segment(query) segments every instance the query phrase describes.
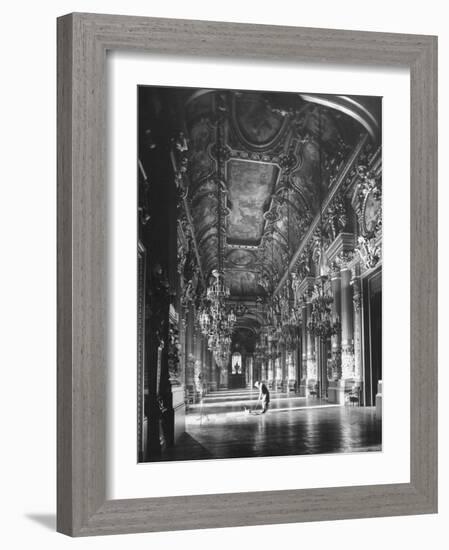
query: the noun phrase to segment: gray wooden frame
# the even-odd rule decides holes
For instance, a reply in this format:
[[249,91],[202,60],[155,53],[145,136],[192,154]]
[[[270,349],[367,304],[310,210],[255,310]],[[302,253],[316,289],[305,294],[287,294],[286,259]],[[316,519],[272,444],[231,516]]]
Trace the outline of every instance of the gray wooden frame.
[[[427,36],[133,17],[77,13],[58,18],[58,482],[57,531],[74,536],[235,526],[430,513],[437,511],[437,37]],[[105,119],[106,102],[105,55],[111,49],[204,56],[255,58],[265,60],[374,64],[409,67],[411,72],[411,307],[411,483],[333,488],[118,500],[106,501],[105,444],[106,433],[107,317],[107,201]]]

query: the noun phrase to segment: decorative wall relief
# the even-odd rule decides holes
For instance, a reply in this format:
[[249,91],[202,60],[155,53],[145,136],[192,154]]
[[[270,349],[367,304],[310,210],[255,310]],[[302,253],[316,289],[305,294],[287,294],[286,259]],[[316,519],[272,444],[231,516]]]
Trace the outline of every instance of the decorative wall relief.
[[331,239],[334,240],[341,232],[345,231],[348,224],[348,214],[347,209],[346,202],[343,196],[340,193],[334,200],[328,210],[326,215],[325,222],[325,226],[330,235]]
[[[353,199],[353,205],[357,214],[362,236],[370,238],[380,233],[382,225],[382,186],[380,169],[375,170],[365,165],[360,165],[357,169],[357,179],[358,181]],[[371,164],[375,161],[380,153],[378,150],[371,160]]]
[[360,235],[358,238],[358,243],[356,247],[356,251],[357,251],[363,264],[366,269],[372,269],[377,265],[381,258],[381,246],[376,237],[367,237]]
[[167,353],[168,367],[170,383],[173,385],[180,385],[180,351],[179,336],[178,323],[171,319],[170,319],[169,323]]

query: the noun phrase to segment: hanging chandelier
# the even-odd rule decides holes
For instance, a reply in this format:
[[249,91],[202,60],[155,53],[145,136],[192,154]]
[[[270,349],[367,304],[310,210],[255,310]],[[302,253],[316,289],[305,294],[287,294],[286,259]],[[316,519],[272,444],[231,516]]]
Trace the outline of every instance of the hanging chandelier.
[[341,325],[338,315],[334,319],[332,312],[332,308],[333,298],[329,292],[325,289],[325,284],[326,277],[322,276],[319,283],[315,285],[312,295],[312,299],[311,303],[312,309],[307,327],[308,331],[315,336],[324,340],[338,333],[340,329]]
[[307,326],[308,331],[315,336],[323,340],[340,332],[341,324],[338,316],[333,316],[332,309],[333,297],[329,291],[325,286],[328,271],[327,258],[324,250],[323,241],[322,199],[321,195],[322,175],[321,148],[321,112],[319,112],[318,131],[319,153],[319,179],[320,185],[319,189],[320,203],[319,253],[318,276],[319,282],[315,284],[312,294],[311,304],[312,308]]
[[206,290],[202,306],[198,314],[198,321],[202,334],[206,336],[208,348],[213,354],[217,365],[221,368],[226,368],[231,350],[232,334],[237,319],[234,310],[226,304],[230,296],[230,290],[225,282],[223,264],[223,248],[222,243],[223,229],[222,218],[224,209],[222,203],[222,187],[224,187],[224,168],[221,155],[224,146],[223,123],[223,108],[217,120],[217,164],[218,168],[217,187],[217,260],[218,268],[212,270],[212,280]]
[[[213,352],[214,357],[218,366],[223,368],[226,366],[230,353],[231,348],[232,334],[236,321],[236,316],[233,310],[227,307],[225,298],[228,294],[228,289],[218,282],[218,276],[216,281],[208,287],[206,294],[207,298],[198,315],[198,320],[201,332],[207,337],[207,341],[208,349]],[[222,290],[217,290],[219,285]]]
[[203,305],[198,314],[198,320],[201,331],[207,338],[208,349],[213,352],[217,365],[223,368],[227,363],[230,353],[232,337],[232,333],[237,319],[235,313],[232,308],[228,307],[226,302],[230,294],[229,288],[225,284],[222,274],[215,269],[212,274],[215,280],[209,286],[206,291],[206,297]]

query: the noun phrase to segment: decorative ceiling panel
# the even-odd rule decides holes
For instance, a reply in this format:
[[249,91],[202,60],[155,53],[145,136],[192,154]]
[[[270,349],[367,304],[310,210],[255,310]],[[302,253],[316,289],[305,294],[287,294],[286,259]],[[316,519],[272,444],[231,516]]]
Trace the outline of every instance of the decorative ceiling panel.
[[265,221],[263,215],[269,206],[271,195],[274,189],[279,173],[279,168],[273,164],[232,159],[227,164],[228,207],[229,213],[227,220],[227,243],[232,244],[237,244],[257,246],[260,242],[263,232]]
[[229,251],[226,258],[227,265],[231,268],[247,268],[254,267],[256,261],[256,257],[252,251],[240,248],[236,248]]
[[[188,140],[189,180],[188,198],[203,269],[207,276],[218,264],[218,237],[217,183],[221,181],[224,202],[222,216],[224,274],[233,299],[255,301],[256,297],[271,291],[285,271],[285,267],[301,242],[339,170],[355,145],[359,132],[369,130],[372,136],[377,132],[369,104],[341,97],[330,98],[313,94],[305,95],[268,92],[193,90],[185,104],[185,125]],[[258,322],[254,316],[255,304],[238,322],[256,326]]]
[[252,148],[259,149],[269,148],[278,137],[282,134],[286,127],[286,120],[283,116],[272,109],[269,103],[261,93],[239,93],[234,96],[233,111],[235,126],[240,138],[244,143]]
[[225,280],[230,288],[231,296],[242,296],[249,297],[259,295],[262,289],[258,286],[259,278],[259,273],[247,270],[240,270],[227,269],[225,275]]

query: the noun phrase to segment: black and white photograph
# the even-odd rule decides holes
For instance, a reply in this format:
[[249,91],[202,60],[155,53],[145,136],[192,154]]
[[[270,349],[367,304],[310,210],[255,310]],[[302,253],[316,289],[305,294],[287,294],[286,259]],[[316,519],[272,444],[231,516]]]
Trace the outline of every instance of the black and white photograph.
[[449,35],[443,2],[413,3],[404,16],[404,5],[385,0],[368,5],[352,0],[313,3],[169,0],[165,2],[61,0],[54,2],[9,2],[3,11],[2,162],[2,349],[2,539],[6,548],[121,550],[125,544],[135,549],[222,550],[292,545],[316,550],[387,549],[396,541],[409,550],[420,550],[446,537],[449,518],[449,477],[444,466],[449,460],[449,408],[444,406],[449,369],[438,367],[449,325],[449,291],[438,280],[447,270],[445,211],[449,202],[449,164],[444,161],[449,139],[444,123],[449,92]]
[[138,86],[138,345],[138,462],[192,460],[381,451],[382,445],[382,210],[381,97],[259,91]]

